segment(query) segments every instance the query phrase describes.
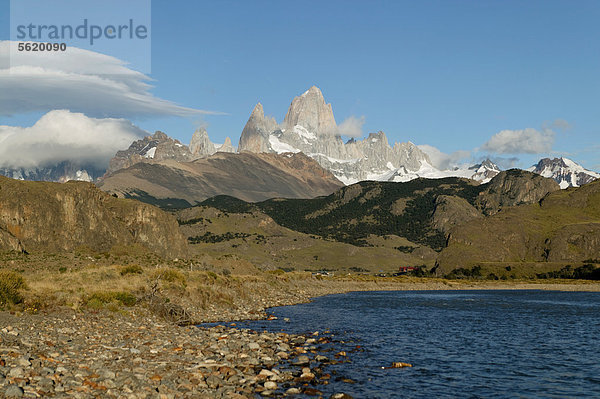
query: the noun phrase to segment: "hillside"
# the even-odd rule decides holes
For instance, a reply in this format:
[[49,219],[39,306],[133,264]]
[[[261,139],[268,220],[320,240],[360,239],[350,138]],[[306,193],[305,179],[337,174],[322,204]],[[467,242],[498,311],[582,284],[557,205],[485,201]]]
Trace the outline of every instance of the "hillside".
[[555,182],[529,172],[512,170],[500,173],[487,184],[480,185],[475,181],[459,178],[431,179],[417,179],[402,183],[366,181],[342,188],[329,196],[307,200],[273,199],[251,205],[232,198],[218,197],[204,201],[202,205],[212,206],[228,212],[240,212],[257,209],[272,217],[278,224],[294,230],[356,245],[369,245],[367,238],[371,235],[394,235],[402,237],[416,244],[426,246],[438,251],[446,246],[446,233],[454,226],[509,206],[538,201],[548,193],[560,189]]
[[331,193],[343,185],[332,174],[321,167],[313,160],[303,154],[293,154],[279,155],[275,154],[227,153],[220,153],[190,162],[181,162],[172,159],[152,162],[136,163],[129,167],[115,171],[98,183],[98,187],[105,191],[120,197],[133,198],[167,208],[182,208],[194,205],[208,198],[219,195],[230,195],[250,202],[259,201],[275,197],[300,198],[310,198]]
[[186,243],[178,228],[177,222],[172,216],[153,206],[135,201],[115,198],[99,190],[92,183],[80,182],[55,183],[23,181],[15,180],[0,176],[0,251],[19,251],[33,253],[42,252],[51,253],[75,250],[82,247],[98,252],[106,252],[118,246],[122,247],[140,245],[146,250],[168,257],[175,257],[185,255],[187,251]]
[[[319,271],[323,270],[357,272],[396,272],[399,266],[422,266],[433,267],[436,253],[428,248],[417,245],[397,236],[369,237],[371,245],[367,247],[360,247],[299,232],[280,226],[270,217],[256,209],[238,213],[224,211],[208,206],[199,206],[182,210],[176,213],[183,234],[189,239],[191,253],[202,262],[209,258],[233,261],[240,258],[258,266],[264,270],[302,270]],[[397,250],[397,247],[414,249],[410,252]]]
[[551,193],[540,202],[509,208],[495,215],[475,220],[456,228],[449,236],[448,247],[441,252],[438,262],[440,273],[445,273],[458,267],[469,268],[479,265],[491,270],[511,269],[521,264],[541,270],[552,264],[556,266],[576,265],[588,261],[598,262],[600,255],[600,181],[595,181],[579,188],[572,188]]

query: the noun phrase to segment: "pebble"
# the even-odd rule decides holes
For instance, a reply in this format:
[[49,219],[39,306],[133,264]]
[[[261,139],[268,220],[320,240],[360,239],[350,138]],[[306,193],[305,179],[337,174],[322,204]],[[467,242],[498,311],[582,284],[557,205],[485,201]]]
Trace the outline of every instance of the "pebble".
[[20,387],[16,385],[9,385],[4,392],[4,396],[7,398],[15,398],[22,397],[24,393],[23,389]]
[[[315,386],[328,383],[330,375],[322,372],[324,365],[331,364],[327,357],[318,354],[314,334],[308,337],[293,334],[258,332],[222,325],[206,328],[176,326],[143,311],[127,315],[84,312],[74,314],[69,309],[47,314],[27,314],[13,315],[0,311],[0,325],[6,325],[0,331],[0,397],[47,397],[148,399],[155,398],[231,398],[236,399],[290,395],[322,396]],[[310,365],[314,358],[320,365],[312,370]]]

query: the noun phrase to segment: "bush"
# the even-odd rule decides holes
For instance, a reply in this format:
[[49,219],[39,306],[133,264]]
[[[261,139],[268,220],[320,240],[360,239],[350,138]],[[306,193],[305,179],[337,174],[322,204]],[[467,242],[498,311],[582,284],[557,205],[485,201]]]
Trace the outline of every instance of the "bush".
[[115,302],[122,306],[132,306],[136,304],[137,298],[133,294],[129,292],[117,291],[101,291],[92,294],[88,299],[86,303],[87,306],[93,309],[99,309],[103,307],[108,304],[115,303]]
[[153,279],[165,281],[171,283],[178,283],[185,287],[186,284],[186,278],[184,274],[179,271],[175,269],[169,268],[164,268],[155,271],[152,275]]
[[0,307],[21,303],[24,300],[20,293],[20,290],[27,288],[24,278],[20,274],[13,271],[5,270],[0,270]]
[[136,264],[132,264],[134,265],[129,265],[122,268],[120,272],[121,277],[122,276],[130,274],[140,274],[144,273],[142,267]]

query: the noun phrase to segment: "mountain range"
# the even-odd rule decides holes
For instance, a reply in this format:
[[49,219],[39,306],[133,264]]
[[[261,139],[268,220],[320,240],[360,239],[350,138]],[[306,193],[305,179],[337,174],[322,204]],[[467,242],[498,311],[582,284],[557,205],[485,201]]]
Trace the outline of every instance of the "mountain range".
[[265,117],[262,104],[258,103],[253,110],[241,134],[238,151],[283,153],[290,152],[294,153],[302,152],[315,159],[320,165],[329,170],[346,185],[365,180],[390,181],[407,181],[419,177],[437,178],[453,176],[465,177],[486,182],[500,169],[489,161],[473,167],[467,167],[450,171],[441,171],[433,167],[429,156],[417,146],[410,142],[389,144],[387,137],[384,132],[371,133],[363,140],[352,139],[344,142],[334,117],[331,104],[327,104],[320,89],[314,86],[302,94],[294,98],[282,123],[278,124],[273,118]]
[[[81,180],[88,181],[98,181],[106,178],[120,170],[142,163],[154,164],[166,161],[177,162],[194,162],[200,159],[208,159],[218,153],[291,154],[302,153],[313,159],[345,185],[366,180],[404,182],[419,178],[464,177],[483,183],[488,182],[502,170],[488,159],[476,165],[466,165],[445,170],[434,167],[427,153],[411,142],[390,144],[384,132],[371,133],[364,139],[341,140],[343,131],[336,123],[331,104],[326,103],[321,90],[315,86],[293,99],[281,124],[273,118],[266,117],[261,102],[256,105],[243,129],[236,150],[228,136],[223,144],[216,144],[211,141],[205,128],[199,128],[194,133],[188,146],[159,131],[150,136],[135,141],[126,149],[117,152],[110,161],[106,170],[90,165],[76,165],[70,161],[29,169],[0,167],[0,174],[17,179],[53,181]],[[562,188],[577,187],[600,178],[600,174],[589,170],[566,158],[544,158],[527,170],[555,180]],[[186,196],[186,200],[204,198],[195,194]],[[118,191],[129,190],[136,187],[113,187]],[[287,191],[271,189],[274,193],[283,194]],[[232,194],[225,189],[215,194]],[[199,166],[209,164],[200,162],[195,165],[197,172]],[[301,198],[315,194],[309,190]],[[278,158],[261,156],[264,161]],[[217,181],[212,181],[209,185],[218,186]],[[263,198],[250,195],[243,198]],[[105,183],[98,183],[102,186],[110,186]],[[142,166],[136,169],[150,169]],[[264,192],[270,192],[265,186]]]
[[[466,178],[416,179],[401,183],[366,181],[347,186],[338,185],[332,194],[308,199],[273,198],[256,202],[247,202],[232,196],[220,195],[209,198],[193,207],[167,212],[142,202],[117,198],[86,182],[51,183],[22,181],[0,177],[0,251],[10,250],[40,254],[72,253],[77,251],[139,253],[153,252],[163,257],[200,260],[207,254],[217,257],[236,257],[268,269],[281,268],[317,270],[327,267],[348,271],[394,271],[401,265],[421,265],[440,275],[532,277],[587,264],[599,263],[600,179],[580,187],[562,190],[556,181],[528,171],[513,169],[501,172],[485,184]],[[305,160],[308,165],[324,170],[312,159],[302,154],[289,155],[217,153],[224,164],[237,163],[227,157],[273,157],[277,163],[283,158]],[[166,160],[156,164],[142,162],[116,172],[128,172],[135,168],[164,168],[171,162],[178,169],[198,161],[188,163]],[[135,193],[141,201],[152,202],[150,196]],[[210,163],[214,156],[199,161]],[[167,179],[182,177],[166,175]]]

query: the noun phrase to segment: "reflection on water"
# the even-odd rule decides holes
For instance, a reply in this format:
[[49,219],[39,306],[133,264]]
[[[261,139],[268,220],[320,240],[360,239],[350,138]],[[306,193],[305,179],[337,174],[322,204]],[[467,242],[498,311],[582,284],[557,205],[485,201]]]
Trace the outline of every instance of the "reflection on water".
[[[553,398],[576,397],[600,397],[600,293],[532,291],[413,291],[408,292],[360,292],[316,298],[312,303],[271,309],[277,320],[245,323],[249,328],[296,333],[330,330],[349,347],[361,345],[365,351],[352,353],[351,362],[333,366],[337,373],[356,380],[356,385],[335,381],[319,388],[327,395],[342,391],[357,397],[411,397],[420,398],[443,397],[542,397]],[[381,369],[396,361],[411,362],[415,367],[408,369]]]

